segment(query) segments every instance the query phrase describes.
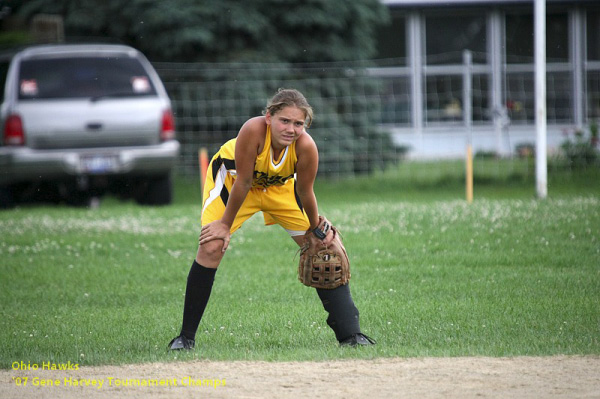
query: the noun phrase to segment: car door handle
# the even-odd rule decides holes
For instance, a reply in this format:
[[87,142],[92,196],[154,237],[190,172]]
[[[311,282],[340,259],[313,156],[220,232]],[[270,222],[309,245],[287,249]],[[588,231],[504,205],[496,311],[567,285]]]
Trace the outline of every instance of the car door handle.
[[87,124],[86,127],[88,130],[92,130],[94,131],[102,129],[103,125],[100,123],[96,123],[92,122]]

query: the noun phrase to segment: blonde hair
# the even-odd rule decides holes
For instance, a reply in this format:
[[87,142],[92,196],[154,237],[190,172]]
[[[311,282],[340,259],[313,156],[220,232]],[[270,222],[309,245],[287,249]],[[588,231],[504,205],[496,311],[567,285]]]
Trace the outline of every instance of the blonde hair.
[[298,108],[304,112],[306,121],[306,127],[310,127],[313,120],[313,112],[312,108],[302,93],[294,89],[286,89],[280,88],[277,92],[268,102],[263,114],[269,113],[270,115],[274,115],[286,107],[293,106]]

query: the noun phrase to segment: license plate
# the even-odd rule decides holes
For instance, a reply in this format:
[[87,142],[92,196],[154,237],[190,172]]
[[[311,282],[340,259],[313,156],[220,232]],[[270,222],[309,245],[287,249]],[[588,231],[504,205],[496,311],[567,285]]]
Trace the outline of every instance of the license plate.
[[118,170],[119,166],[118,158],[114,155],[88,155],[80,157],[80,164],[82,172],[87,173],[96,174],[112,172]]

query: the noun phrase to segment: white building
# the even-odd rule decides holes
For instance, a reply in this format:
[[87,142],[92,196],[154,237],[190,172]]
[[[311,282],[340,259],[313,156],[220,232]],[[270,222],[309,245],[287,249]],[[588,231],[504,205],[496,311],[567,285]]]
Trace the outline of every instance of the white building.
[[[384,126],[394,132],[397,143],[410,146],[409,156],[418,158],[451,157],[463,155],[470,125],[464,118],[464,84],[470,75],[472,120],[471,136],[474,150],[495,152],[504,155],[514,152],[518,145],[535,143],[534,64],[534,0],[381,0],[391,11],[391,23],[379,33],[379,66],[371,72],[385,78]],[[589,125],[600,118],[600,0],[546,0],[547,103],[548,147],[551,152],[569,135],[579,129],[589,133]],[[465,50],[469,50],[472,58],[472,68],[465,68]]]

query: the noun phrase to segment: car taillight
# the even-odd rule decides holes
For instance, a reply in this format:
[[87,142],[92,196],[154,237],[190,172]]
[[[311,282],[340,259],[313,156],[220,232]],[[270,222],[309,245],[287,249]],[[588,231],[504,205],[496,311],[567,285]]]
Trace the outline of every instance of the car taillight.
[[166,141],[171,140],[175,138],[175,128],[174,117],[170,109],[163,112],[162,119],[160,137],[161,141]]
[[25,144],[25,139],[22,121],[20,115],[13,114],[9,115],[5,122],[3,134],[3,141],[5,145],[20,146]]

